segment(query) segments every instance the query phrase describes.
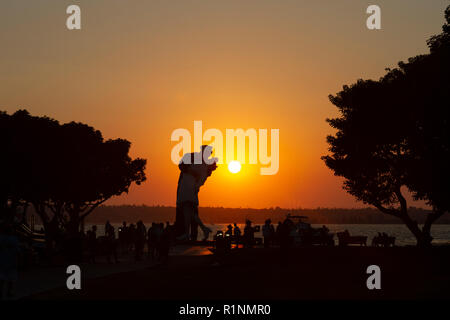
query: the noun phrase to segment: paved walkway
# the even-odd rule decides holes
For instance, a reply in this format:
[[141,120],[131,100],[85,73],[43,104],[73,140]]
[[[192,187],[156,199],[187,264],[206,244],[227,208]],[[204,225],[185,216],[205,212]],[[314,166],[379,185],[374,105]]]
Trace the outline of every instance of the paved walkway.
[[[59,266],[55,267],[34,267],[28,270],[25,270],[19,273],[19,278],[14,288],[15,295],[13,299],[18,299],[26,297],[30,295],[65,286],[68,275],[66,273],[67,266]],[[79,265],[82,273],[82,285],[84,280],[102,277],[119,273],[145,269],[157,264],[148,258],[139,262],[135,262],[132,254],[119,256],[120,263],[116,264],[107,262],[105,258],[99,258],[95,264],[89,263],[83,263]],[[199,246],[179,245],[171,248],[170,256],[184,255],[188,256],[209,255],[211,253],[206,246]]]

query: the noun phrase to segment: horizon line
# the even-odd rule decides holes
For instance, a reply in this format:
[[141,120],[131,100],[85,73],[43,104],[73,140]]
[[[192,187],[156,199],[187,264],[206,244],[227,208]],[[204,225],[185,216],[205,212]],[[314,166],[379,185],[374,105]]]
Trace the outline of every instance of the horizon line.
[[[301,207],[291,208],[275,206],[275,207],[256,208],[250,207],[235,207],[213,206],[199,206],[199,208],[229,209],[239,209],[244,210],[242,209],[261,210],[325,210],[323,209],[330,210],[367,210],[365,209],[375,210],[379,211],[380,210],[372,206],[360,207],[321,207],[319,206],[314,208],[310,207]],[[146,207],[155,208],[159,207],[168,208],[176,208],[176,205],[164,205],[154,204],[150,205],[146,204],[103,204],[98,207]],[[432,210],[430,208],[419,207],[413,206],[409,206],[408,209]]]

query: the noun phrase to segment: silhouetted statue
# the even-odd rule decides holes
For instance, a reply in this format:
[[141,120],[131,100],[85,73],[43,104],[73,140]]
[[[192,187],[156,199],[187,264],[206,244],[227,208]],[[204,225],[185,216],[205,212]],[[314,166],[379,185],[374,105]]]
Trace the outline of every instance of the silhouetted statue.
[[[198,228],[199,226],[196,220],[194,219],[191,220],[190,230],[191,234],[190,239],[193,241],[197,241],[198,237]],[[198,216],[198,206],[195,206],[195,210],[194,214]]]
[[211,158],[212,148],[209,146],[203,145],[200,153],[195,153],[185,154],[179,164],[180,174],[178,182],[177,195],[176,229],[178,234],[177,240],[189,240],[192,232],[190,229],[192,225],[192,221],[195,221],[202,230],[204,234],[204,239],[207,239],[211,230],[205,226],[199,217],[198,212],[198,194],[200,187],[204,184],[207,179],[217,167],[217,158]]

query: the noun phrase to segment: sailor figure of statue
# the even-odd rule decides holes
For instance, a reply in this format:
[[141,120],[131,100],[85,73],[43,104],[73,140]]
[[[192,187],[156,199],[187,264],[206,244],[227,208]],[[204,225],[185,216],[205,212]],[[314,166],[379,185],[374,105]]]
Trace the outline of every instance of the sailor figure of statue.
[[176,225],[178,235],[177,240],[189,240],[193,230],[190,230],[192,225],[199,225],[204,234],[204,240],[208,239],[211,230],[203,224],[198,214],[198,208],[199,204],[198,195],[201,186],[205,183],[207,179],[217,167],[218,158],[212,158],[212,147],[207,145],[202,145],[200,152],[194,153],[188,153],[184,155],[179,164],[180,174],[178,182],[177,195],[177,202]]

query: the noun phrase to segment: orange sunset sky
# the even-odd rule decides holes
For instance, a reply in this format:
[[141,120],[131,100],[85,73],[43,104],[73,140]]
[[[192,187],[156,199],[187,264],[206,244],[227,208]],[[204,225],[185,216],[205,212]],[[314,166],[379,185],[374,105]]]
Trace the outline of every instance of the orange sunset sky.
[[[185,128],[193,132],[194,120],[203,120],[203,131],[207,129],[263,128],[280,130],[280,164],[278,174],[271,176],[260,176],[258,165],[243,165],[241,172],[232,175],[222,164],[200,191],[200,204],[204,206],[247,207],[363,207],[341,189],[341,180],[333,175],[319,158],[327,152],[326,135],[333,132],[324,119],[338,115],[326,96],[361,78],[379,79],[386,67],[394,67],[398,61],[427,51],[426,40],[441,31],[447,0],[385,0],[273,1],[259,0],[239,1],[187,0],[157,1],[129,0],[41,1],[1,0],[0,8],[0,109],[10,113],[24,107],[34,115],[47,115],[62,122],[77,121],[87,123],[102,131],[105,138],[125,138],[132,142],[131,155],[148,159],[147,171],[148,181],[139,187],[133,186],[128,194],[110,200],[109,204],[175,205],[178,170],[169,157],[175,143],[170,140],[172,130]],[[382,11],[382,30],[372,31],[366,28],[366,8],[371,4],[378,4]],[[69,31],[66,27],[66,7],[75,3],[81,7],[82,30]]]

